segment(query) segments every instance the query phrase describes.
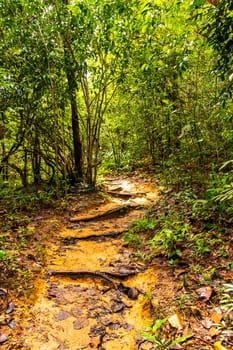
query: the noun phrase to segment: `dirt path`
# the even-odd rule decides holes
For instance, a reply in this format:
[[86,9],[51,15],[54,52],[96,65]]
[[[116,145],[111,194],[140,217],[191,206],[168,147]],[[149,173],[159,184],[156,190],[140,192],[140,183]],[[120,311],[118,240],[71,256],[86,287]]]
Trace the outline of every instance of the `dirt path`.
[[167,275],[166,269],[161,270],[136,262],[132,257],[132,253],[122,240],[122,233],[126,231],[131,221],[143,218],[145,211],[158,197],[155,185],[141,183],[133,183],[128,180],[109,180],[106,184],[110,201],[91,208],[80,209],[70,220],[69,224],[62,227],[56,237],[48,241],[46,253],[48,264],[45,269],[44,274],[35,281],[35,302],[26,319],[21,325],[23,332],[24,349],[39,350],[67,349],[72,350],[91,349],[120,350],[145,350],[151,348],[142,340],[141,333],[146,324],[152,324],[155,310],[159,308],[161,292],[164,300],[168,301],[174,294],[172,278]]

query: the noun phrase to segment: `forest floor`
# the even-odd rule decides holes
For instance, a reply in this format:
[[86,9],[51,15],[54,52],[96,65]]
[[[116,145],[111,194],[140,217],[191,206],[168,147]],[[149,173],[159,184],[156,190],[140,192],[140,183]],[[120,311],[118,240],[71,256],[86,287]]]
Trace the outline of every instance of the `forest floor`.
[[[202,234],[195,241],[195,251],[190,240],[185,239],[183,235],[196,236],[203,231],[202,222],[190,216],[190,207],[169,191],[161,191],[154,181],[142,177],[122,178],[106,178],[98,193],[82,193],[70,195],[69,200],[62,200],[34,213],[30,220],[20,214],[16,221],[4,209],[0,210],[4,223],[0,238],[2,242],[0,300],[0,348],[5,350],[14,349],[48,350],[63,349],[77,350],[86,349],[119,350],[192,349],[201,349],[228,350],[233,349],[232,323],[233,313],[225,310],[224,305],[233,294],[224,293],[224,284],[232,283],[233,273],[232,228],[221,231],[221,238],[216,229],[207,232],[205,239]],[[176,234],[167,238],[160,249],[156,250],[153,238],[161,230],[161,218],[168,218],[173,211],[182,212],[183,222],[176,220]],[[148,225],[144,218],[149,216],[160,225]],[[132,231],[130,223],[135,222],[142,223],[136,231]],[[11,257],[5,256],[2,251],[13,251]]]

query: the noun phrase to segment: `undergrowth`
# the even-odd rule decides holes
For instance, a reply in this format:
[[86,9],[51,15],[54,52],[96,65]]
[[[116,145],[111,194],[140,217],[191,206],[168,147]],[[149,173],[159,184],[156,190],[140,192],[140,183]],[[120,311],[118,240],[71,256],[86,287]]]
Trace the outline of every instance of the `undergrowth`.
[[33,275],[31,270],[39,267],[41,244],[35,236],[35,229],[31,223],[32,219],[40,210],[52,206],[54,199],[54,189],[49,190],[32,187],[26,189],[22,188],[17,190],[4,186],[0,187],[0,274],[1,286],[4,286],[8,289],[14,290],[18,293],[26,293]]
[[[209,188],[199,197],[189,189],[184,189],[179,192],[168,191],[161,194],[160,199],[142,221],[132,223],[125,237],[125,241],[135,249],[134,255],[150,262],[157,258],[166,260],[173,271],[182,271],[181,286],[183,292],[177,300],[177,306],[180,311],[189,318],[191,309],[195,310],[195,305],[198,301],[195,291],[202,287],[201,291],[205,293],[209,290],[214,291],[213,297],[204,295],[208,303],[210,297],[212,307],[220,307],[221,319],[217,327],[219,339],[228,344],[232,345],[233,331],[233,307],[232,300],[233,286],[228,281],[233,272],[233,251],[232,230],[233,196],[231,179],[223,176],[216,179],[209,184]],[[176,337],[171,339],[167,336],[169,332],[164,330],[167,324],[166,311],[164,310],[165,316],[161,311],[160,317],[156,318],[153,325],[148,328],[143,334],[143,338],[153,343],[160,349],[168,349],[186,341],[185,337]]]
[[[163,195],[160,201],[155,207],[150,214],[147,213],[144,219],[132,223],[124,238],[127,243],[137,248],[142,248],[146,246],[150,248],[150,256],[161,254],[168,258],[170,264],[177,264],[183,257],[183,252],[187,257],[187,252],[190,257],[203,257],[215,251],[217,256],[227,258],[229,254],[227,249],[224,249],[224,244],[228,242],[232,220],[233,205],[231,202],[231,189],[226,195],[226,178],[210,183],[216,187],[207,189],[204,194],[203,198],[199,198],[188,189],[181,192],[172,192],[167,195]],[[143,235],[146,232],[149,237],[146,242]],[[221,182],[223,187],[219,186]]]

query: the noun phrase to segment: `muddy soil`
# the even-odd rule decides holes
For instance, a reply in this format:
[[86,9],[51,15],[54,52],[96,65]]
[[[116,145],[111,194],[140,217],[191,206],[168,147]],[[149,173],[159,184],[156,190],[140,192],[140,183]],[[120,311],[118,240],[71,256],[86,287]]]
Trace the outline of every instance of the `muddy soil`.
[[128,229],[130,222],[144,217],[146,210],[158,200],[158,195],[154,184],[141,182],[133,183],[129,180],[114,180],[108,179],[106,183],[107,200],[96,203],[90,207],[83,206],[78,209],[65,225],[60,223],[58,232],[51,234],[46,243],[47,263],[43,272],[35,281],[32,296],[33,302],[32,306],[25,304],[22,318],[17,321],[21,328],[20,337],[23,344],[22,349],[41,350],[67,349],[72,350],[91,349],[120,350],[150,349],[151,345],[143,340],[141,334],[146,325],[152,325],[161,303],[168,303],[174,299],[176,286],[165,266],[162,270],[159,261],[157,266],[149,266],[134,259],[132,252],[123,240],[123,233]]

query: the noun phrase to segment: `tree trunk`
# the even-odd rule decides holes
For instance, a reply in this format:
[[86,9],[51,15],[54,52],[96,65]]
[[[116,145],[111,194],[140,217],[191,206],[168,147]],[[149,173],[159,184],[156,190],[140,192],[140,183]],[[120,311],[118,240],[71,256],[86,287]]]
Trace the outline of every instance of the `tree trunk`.
[[[66,74],[70,99],[71,110],[72,124],[73,147],[74,149],[74,181],[79,181],[83,179],[82,158],[83,158],[82,153],[82,146],[80,134],[79,119],[76,94],[76,90],[75,67],[75,63],[72,55],[69,38],[68,37],[68,33],[64,33],[63,36],[64,59],[65,65],[65,72]],[[64,5],[69,5],[69,0],[63,0]]]
[[[5,116],[3,112],[1,112],[1,117],[2,124],[0,124],[0,140],[2,140],[1,143],[1,159],[4,159],[6,155],[6,149],[4,139],[5,133],[5,129],[4,125],[5,121]],[[8,165],[6,160],[6,162],[2,172],[3,174],[3,179],[4,181],[8,181]]]
[[23,151],[24,153],[24,165],[23,170],[22,183],[24,187],[27,187],[27,172],[28,156],[28,152],[26,148],[25,147]]
[[[82,144],[80,138],[80,133],[79,122],[77,106],[76,97],[72,96],[75,92],[75,89],[72,94],[71,101],[72,124],[73,142],[74,152],[75,172],[75,180],[76,180],[80,181],[83,177],[82,164]],[[70,86],[69,81],[68,84]]]
[[40,145],[39,135],[39,131],[37,129],[35,132],[34,145],[33,144],[32,162],[32,166],[33,170],[34,184],[39,184],[41,180],[40,172],[41,164]]

